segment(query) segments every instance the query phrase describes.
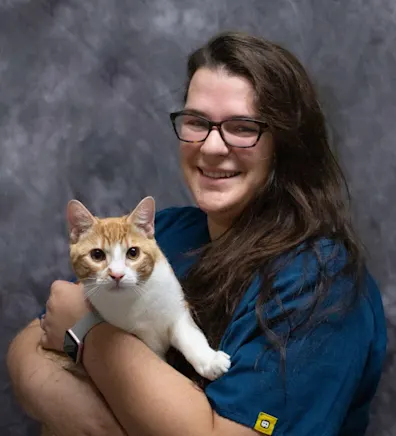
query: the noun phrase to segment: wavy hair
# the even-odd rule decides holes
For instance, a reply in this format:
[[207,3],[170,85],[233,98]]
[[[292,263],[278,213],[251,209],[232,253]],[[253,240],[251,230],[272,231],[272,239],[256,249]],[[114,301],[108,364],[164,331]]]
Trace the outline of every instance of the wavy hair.
[[[217,347],[232,316],[252,280],[259,272],[261,280],[261,287],[256,309],[259,324],[271,348],[278,351],[284,362],[288,338],[300,328],[308,325],[328,296],[331,283],[340,275],[352,276],[355,285],[346,299],[331,309],[339,311],[355,301],[360,291],[359,285],[364,265],[361,245],[352,227],[349,212],[349,193],[343,173],[330,147],[325,119],[313,85],[306,71],[293,54],[275,43],[240,32],[228,32],[217,35],[189,56],[185,97],[186,101],[191,80],[197,70],[202,68],[223,69],[229,74],[246,78],[252,84],[256,97],[256,108],[262,119],[266,121],[273,136],[275,153],[271,173],[266,182],[227,232],[203,248],[199,253],[199,258],[182,282],[187,299],[194,310],[195,318],[206,334],[212,346]],[[306,316],[296,323],[291,323],[293,313],[285,311],[273,285],[278,272],[304,250],[316,257],[320,270],[313,288],[311,302]],[[339,246],[347,255],[343,266],[334,276],[329,273],[329,259],[323,259],[316,243],[323,237],[335,242],[330,261],[340,255]],[[265,320],[263,308],[270,301],[278,301],[281,315],[274,320]],[[286,321],[289,325],[286,336],[276,332],[276,325]]]

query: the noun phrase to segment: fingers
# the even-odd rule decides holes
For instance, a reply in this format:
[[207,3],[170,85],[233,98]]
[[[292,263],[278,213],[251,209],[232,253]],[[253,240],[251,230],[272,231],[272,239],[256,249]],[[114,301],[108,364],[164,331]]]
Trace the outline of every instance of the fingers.
[[51,348],[50,345],[48,338],[48,335],[44,332],[41,337],[40,342],[41,347],[45,349],[49,349]]
[[40,325],[41,329],[45,331],[45,314],[43,314],[40,319]]
[[43,349],[50,350],[63,351],[63,347],[61,346],[60,346],[59,342],[55,344],[50,339],[48,335],[44,332],[41,337],[40,342],[40,344]]
[[45,331],[44,331],[41,336],[40,341],[40,345],[45,349],[50,350],[63,351],[63,338],[52,335],[51,335]]
[[50,290],[51,294],[55,294],[67,292],[77,292],[77,289],[82,289],[82,286],[79,284],[77,284],[62,280],[55,280],[52,284]]
[[83,286],[61,280],[57,280],[52,283],[50,290],[50,295],[47,302],[47,309],[49,312],[57,310],[62,307],[66,310],[74,308],[77,312],[81,307],[85,309],[84,296]]

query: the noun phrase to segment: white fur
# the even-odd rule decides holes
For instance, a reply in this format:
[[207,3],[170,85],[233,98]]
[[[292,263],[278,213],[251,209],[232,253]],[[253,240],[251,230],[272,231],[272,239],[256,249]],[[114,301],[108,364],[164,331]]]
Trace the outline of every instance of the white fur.
[[111,251],[111,261],[109,265],[109,269],[112,273],[119,274],[125,274],[126,265],[125,264],[125,249],[122,248],[121,244],[117,243],[115,245]]
[[111,259],[109,267],[112,271],[125,274],[118,287],[110,277],[106,274],[99,278],[94,286],[85,284],[85,292],[87,297],[106,321],[138,337],[157,354],[164,360],[167,351],[171,345],[180,351],[200,375],[210,380],[216,379],[228,370],[230,366],[230,358],[225,352],[213,350],[209,345],[204,335],[193,320],[185,302],[182,289],[167,260],[163,257],[156,263],[151,275],[147,281],[139,284],[136,272],[125,265],[125,253],[119,244],[111,252]]

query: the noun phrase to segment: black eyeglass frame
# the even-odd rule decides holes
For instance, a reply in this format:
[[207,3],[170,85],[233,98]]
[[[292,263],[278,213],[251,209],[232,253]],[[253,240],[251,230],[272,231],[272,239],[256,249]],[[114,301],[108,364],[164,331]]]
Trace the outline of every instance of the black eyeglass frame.
[[[252,118],[246,117],[233,117],[217,122],[212,121],[200,115],[188,112],[188,111],[183,110],[175,112],[169,114],[175,133],[178,139],[183,142],[192,143],[203,142],[207,139],[214,127],[217,127],[219,133],[223,141],[228,147],[243,148],[251,148],[257,145],[262,135],[269,127],[268,123],[264,121]],[[257,138],[254,144],[249,146],[240,146],[229,144],[225,139],[221,128],[223,123],[231,121],[249,121],[258,124],[259,130]],[[175,119],[181,115],[188,115],[196,117],[208,123],[208,130],[207,134],[205,138],[199,141],[188,141],[181,138],[180,137],[177,131]]]

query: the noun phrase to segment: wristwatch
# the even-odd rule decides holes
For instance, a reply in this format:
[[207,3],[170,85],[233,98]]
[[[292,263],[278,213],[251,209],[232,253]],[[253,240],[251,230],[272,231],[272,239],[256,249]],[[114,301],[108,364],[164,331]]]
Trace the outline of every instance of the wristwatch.
[[65,334],[64,341],[63,349],[66,354],[77,364],[81,362],[84,340],[89,331],[95,326],[100,323],[105,321],[97,311],[92,311],[87,314],[74,325],[71,329],[67,330]]

